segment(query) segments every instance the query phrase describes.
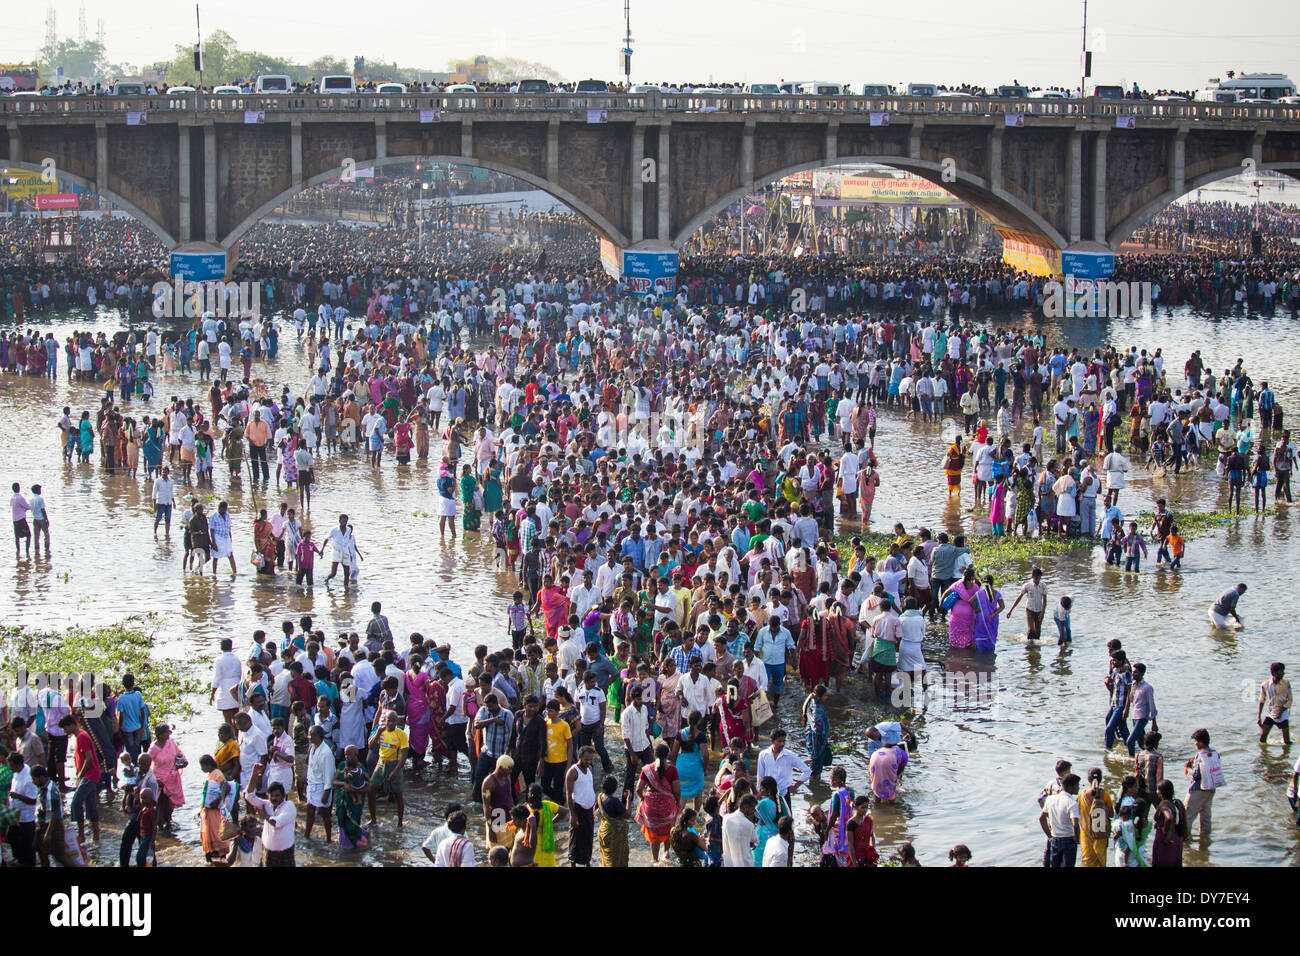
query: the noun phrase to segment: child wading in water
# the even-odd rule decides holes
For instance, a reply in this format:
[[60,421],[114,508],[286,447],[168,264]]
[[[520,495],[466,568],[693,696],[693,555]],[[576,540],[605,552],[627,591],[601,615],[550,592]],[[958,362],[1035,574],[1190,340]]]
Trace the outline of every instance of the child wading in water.
[[1070,613],[1072,605],[1072,598],[1068,596],[1062,596],[1057,608],[1052,615],[1058,629],[1058,646],[1064,646],[1072,643],[1072,639],[1070,619]]

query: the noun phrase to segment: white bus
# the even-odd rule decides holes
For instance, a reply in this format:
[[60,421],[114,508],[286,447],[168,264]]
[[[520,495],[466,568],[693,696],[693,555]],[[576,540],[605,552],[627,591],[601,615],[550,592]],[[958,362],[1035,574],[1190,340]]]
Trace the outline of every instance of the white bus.
[[832,96],[844,95],[844,84],[822,81],[805,81],[797,84],[797,93],[805,95]]
[[1235,91],[1239,102],[1273,102],[1296,94],[1295,84],[1284,74],[1268,73],[1256,73],[1239,75],[1222,81],[1217,84],[1218,89]]

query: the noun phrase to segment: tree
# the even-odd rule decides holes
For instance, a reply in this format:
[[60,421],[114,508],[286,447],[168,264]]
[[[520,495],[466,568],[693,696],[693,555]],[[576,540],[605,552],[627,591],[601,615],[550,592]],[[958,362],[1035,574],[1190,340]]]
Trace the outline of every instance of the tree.
[[325,55],[318,57],[303,67],[308,78],[318,79],[323,76],[330,75],[347,74],[351,72],[341,57]]
[[[42,80],[46,83],[57,84],[66,80],[97,82],[108,78],[110,66],[107,61],[103,44],[95,40],[80,42],[67,38],[58,41],[52,48],[48,43],[40,52],[39,61]],[[58,72],[60,67],[63,73],[61,78]]]

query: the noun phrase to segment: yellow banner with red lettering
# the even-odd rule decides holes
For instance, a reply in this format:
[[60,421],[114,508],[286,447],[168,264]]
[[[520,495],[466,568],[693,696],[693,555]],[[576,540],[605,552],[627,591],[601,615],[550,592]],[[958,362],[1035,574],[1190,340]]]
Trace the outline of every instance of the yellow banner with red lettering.
[[1003,259],[1004,263],[1037,276],[1054,276],[1061,274],[1061,250],[1046,237],[1040,234],[1014,230],[999,226],[994,226],[1004,242]]

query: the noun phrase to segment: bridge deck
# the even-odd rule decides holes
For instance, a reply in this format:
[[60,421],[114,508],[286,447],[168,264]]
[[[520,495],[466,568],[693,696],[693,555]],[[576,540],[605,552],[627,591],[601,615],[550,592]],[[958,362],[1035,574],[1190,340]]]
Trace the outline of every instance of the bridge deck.
[[1130,116],[1142,123],[1281,124],[1300,123],[1300,106],[1289,104],[1226,104],[1209,102],[1088,99],[1032,99],[991,97],[849,96],[758,96],[747,94],[519,94],[497,93],[463,94],[428,93],[397,95],[365,93],[342,95],[300,94],[192,95],[0,97],[0,114],[15,120],[91,115],[108,119],[140,112],[199,116],[264,111],[271,120],[307,115],[368,115],[401,116],[432,110],[457,116],[487,113],[504,118],[540,114],[586,118],[588,110],[603,110],[610,121],[633,121],[663,114],[676,118],[696,114],[777,120],[789,117],[868,117],[872,113],[953,120],[984,121],[1011,113],[1055,123],[1094,120],[1113,122],[1117,116]]

